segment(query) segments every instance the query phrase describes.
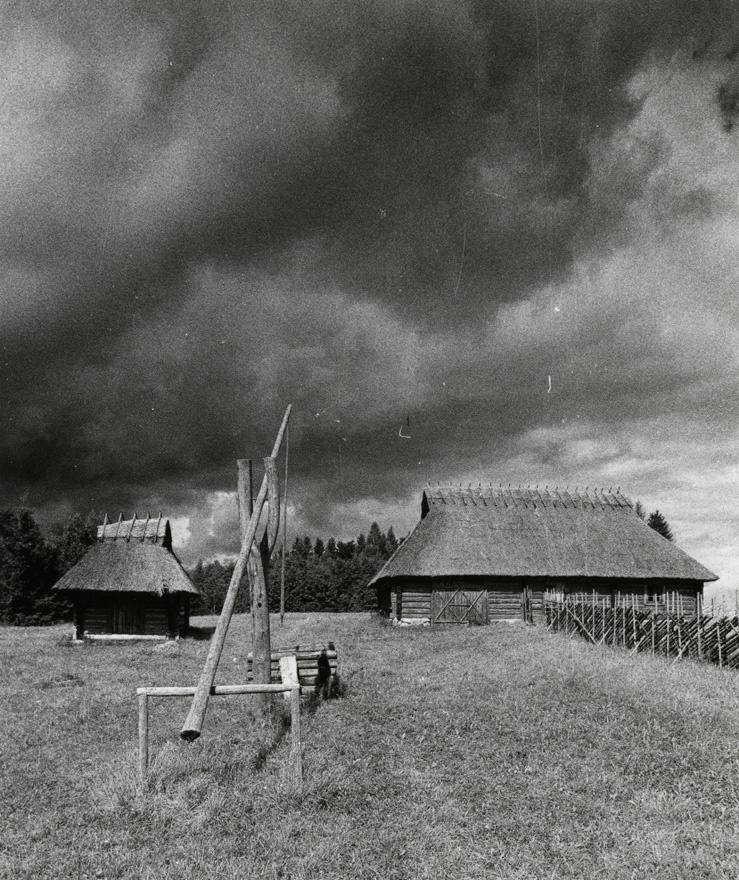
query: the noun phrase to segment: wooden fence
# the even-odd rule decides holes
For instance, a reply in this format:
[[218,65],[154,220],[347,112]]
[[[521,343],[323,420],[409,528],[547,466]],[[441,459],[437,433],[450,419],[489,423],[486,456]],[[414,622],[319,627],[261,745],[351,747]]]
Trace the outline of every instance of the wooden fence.
[[644,652],[680,659],[687,658],[715,663],[720,667],[739,668],[739,616],[715,616],[707,613],[699,606],[698,613],[682,614],[679,602],[668,604],[669,610],[657,612],[640,608],[637,601],[621,596],[616,604],[600,599],[584,602],[582,597],[547,597],[544,602],[548,630],[584,638],[595,644],[602,644],[629,649],[631,653]]

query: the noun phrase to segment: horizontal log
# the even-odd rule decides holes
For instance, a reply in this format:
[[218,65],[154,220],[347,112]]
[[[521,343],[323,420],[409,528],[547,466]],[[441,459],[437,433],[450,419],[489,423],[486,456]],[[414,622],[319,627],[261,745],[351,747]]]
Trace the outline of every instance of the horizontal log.
[[[210,694],[215,696],[226,695],[270,693],[280,693],[296,689],[295,685],[289,684],[275,683],[273,684],[248,684],[212,686]],[[159,696],[193,696],[197,690],[196,686],[171,687],[161,686],[159,687],[145,687],[137,688],[136,695]]]
[[317,676],[310,676],[305,678],[301,677],[300,681],[302,689],[314,689],[316,685],[317,680]]
[[[298,667],[298,675],[301,681],[307,676],[313,676],[318,675],[318,667],[314,665],[309,667]],[[279,668],[272,668],[270,673],[271,681],[278,682],[282,680],[281,673]],[[329,673],[331,677],[336,677],[337,673],[336,667],[332,667]],[[250,682],[252,679],[252,675],[251,671],[247,671],[247,678]]]
[[[297,654],[294,650],[288,651],[275,651],[271,652],[271,661],[279,663],[280,657],[295,655],[298,661],[306,659],[314,660],[325,651],[321,649],[310,650],[302,649]],[[330,660],[336,660],[338,656],[336,650],[325,650],[326,657]],[[247,662],[250,663],[254,660],[251,652],[247,654]]]
[[[312,655],[304,658],[299,658],[297,661],[298,668],[302,668],[306,666],[316,666],[319,661],[319,655]],[[281,660],[292,655],[284,655],[284,658],[272,658],[270,662],[271,667],[274,671],[279,669]],[[325,658],[332,669],[338,669],[338,661],[334,658]],[[247,668],[250,672],[252,669],[252,665],[251,661],[247,661]]]

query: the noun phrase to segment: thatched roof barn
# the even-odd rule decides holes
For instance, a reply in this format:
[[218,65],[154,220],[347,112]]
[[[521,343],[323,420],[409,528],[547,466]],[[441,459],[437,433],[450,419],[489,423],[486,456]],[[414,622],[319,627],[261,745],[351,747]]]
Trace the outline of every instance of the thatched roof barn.
[[189,597],[199,593],[172,550],[172,536],[169,521],[161,516],[138,519],[134,514],[133,520],[112,522],[106,520],[97,530],[97,541],[80,561],[57,582],[54,589],[71,592],[75,611],[75,632],[77,638],[103,636],[171,637],[183,633],[189,626]]
[[658,607],[669,592],[681,595],[685,607],[693,607],[705,583],[718,577],[645,524],[636,513],[633,504],[618,492],[489,487],[428,487],[423,492],[420,522],[371,582],[377,586],[380,608],[394,618],[427,618],[434,622],[477,622],[535,616],[541,612],[545,591],[595,594],[613,600],[620,594],[640,597],[639,601]]

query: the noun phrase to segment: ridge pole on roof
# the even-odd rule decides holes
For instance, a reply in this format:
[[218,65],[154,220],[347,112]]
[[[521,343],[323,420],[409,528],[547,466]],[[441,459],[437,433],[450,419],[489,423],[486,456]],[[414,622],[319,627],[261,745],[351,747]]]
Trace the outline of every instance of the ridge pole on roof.
[[137,516],[136,512],[134,511],[133,517],[131,521],[131,524],[129,528],[126,540],[130,541],[133,531],[134,526],[136,522]]
[[114,534],[114,539],[117,539],[120,531],[120,529],[122,522],[122,512],[119,513],[119,518],[117,522],[117,526],[115,536]]
[[151,512],[147,511],[146,519],[143,530],[141,539],[143,543],[146,539],[146,534],[149,522],[151,517],[150,518],[150,513]]
[[[243,538],[241,548],[223,605],[220,617],[210,644],[209,652],[196,690],[190,710],[180,735],[185,740],[191,742],[200,736],[210,696],[241,581],[254,543],[261,512],[267,498],[268,486],[268,478],[265,474],[250,518]],[[271,458],[277,458],[290,415],[292,405],[288,405],[273,448]]]
[[108,523],[108,520],[107,511],[104,516],[100,538],[101,541],[104,541],[105,537],[105,530]]
[[159,531],[161,523],[162,515],[161,511],[160,510],[156,526],[154,543],[157,543],[159,538]]

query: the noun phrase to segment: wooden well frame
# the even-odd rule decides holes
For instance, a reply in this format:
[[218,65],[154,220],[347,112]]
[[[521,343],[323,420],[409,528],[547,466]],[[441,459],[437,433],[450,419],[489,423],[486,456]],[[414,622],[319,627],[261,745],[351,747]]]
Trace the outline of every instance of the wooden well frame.
[[[291,764],[293,781],[299,786],[302,781],[302,750],[300,716],[300,684],[295,680],[281,683],[263,684],[256,683],[212,686],[210,696],[226,696],[282,693],[289,697],[291,712]],[[148,775],[149,757],[149,740],[148,703],[150,697],[193,697],[197,690],[195,686],[155,686],[137,688],[138,708],[138,733],[139,753],[138,767],[140,784],[145,787]]]

